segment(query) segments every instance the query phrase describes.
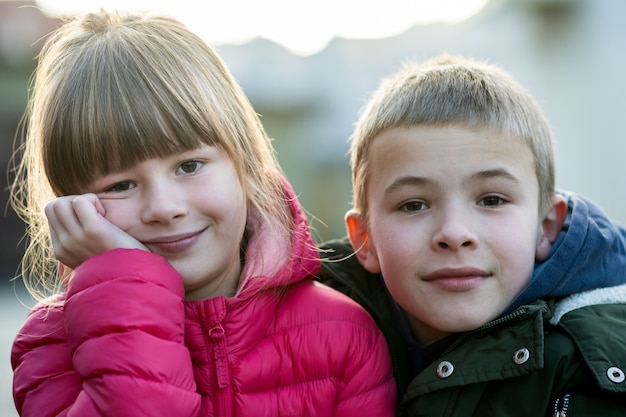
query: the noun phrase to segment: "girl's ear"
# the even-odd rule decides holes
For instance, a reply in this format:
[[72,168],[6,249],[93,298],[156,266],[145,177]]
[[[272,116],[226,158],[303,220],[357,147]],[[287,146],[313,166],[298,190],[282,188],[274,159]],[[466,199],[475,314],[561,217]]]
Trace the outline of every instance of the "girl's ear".
[[542,231],[537,244],[535,257],[537,261],[543,261],[547,259],[550,253],[553,244],[556,240],[560,232],[568,211],[567,202],[563,196],[559,195],[554,195],[551,200],[550,207],[544,216],[541,225]]
[[350,241],[356,253],[358,259],[365,269],[371,273],[380,273],[380,267],[375,249],[369,239],[369,234],[365,225],[356,211],[350,210],[344,215]]
[[70,281],[73,274],[73,269],[72,269],[59,261],[57,261],[59,276],[66,290],[67,290]]

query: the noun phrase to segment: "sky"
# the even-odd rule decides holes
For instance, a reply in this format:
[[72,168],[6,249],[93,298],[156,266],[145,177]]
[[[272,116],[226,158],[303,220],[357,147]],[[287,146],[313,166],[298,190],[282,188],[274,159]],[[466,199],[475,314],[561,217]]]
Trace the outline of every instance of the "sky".
[[145,9],[159,11],[172,15],[180,20],[209,43],[217,45],[224,44],[242,44],[258,37],[269,39],[286,47],[296,54],[309,55],[320,51],[335,37],[358,39],[373,39],[395,36],[416,24],[441,22],[454,23],[465,19],[475,14],[483,8],[487,0],[320,0],[306,2],[301,0],[207,0],[203,1],[175,0],[36,0],[37,5],[46,13],[55,16],[105,9]]

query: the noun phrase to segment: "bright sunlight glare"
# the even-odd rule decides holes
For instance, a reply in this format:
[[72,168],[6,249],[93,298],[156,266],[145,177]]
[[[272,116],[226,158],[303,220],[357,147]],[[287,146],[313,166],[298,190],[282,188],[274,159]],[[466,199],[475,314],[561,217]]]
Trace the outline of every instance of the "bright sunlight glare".
[[488,0],[319,0],[307,2],[288,0],[250,0],[210,1],[200,2],[188,0],[101,0],[97,2],[81,0],[37,0],[37,5],[45,12],[53,16],[63,16],[101,9],[143,9],[163,12],[178,18],[210,44],[242,44],[259,37],[269,39],[286,47],[296,54],[305,55],[313,54],[325,48],[329,41],[335,37],[355,39],[372,39],[389,37],[399,34],[414,25],[440,22],[455,23],[471,17],[483,8]]

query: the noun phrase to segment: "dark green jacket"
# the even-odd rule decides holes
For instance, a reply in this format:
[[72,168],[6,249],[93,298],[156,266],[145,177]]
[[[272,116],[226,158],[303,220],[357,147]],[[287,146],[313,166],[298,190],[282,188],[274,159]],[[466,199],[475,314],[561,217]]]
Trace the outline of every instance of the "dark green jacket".
[[433,416],[530,417],[552,416],[555,411],[565,411],[562,417],[626,416],[626,382],[623,375],[626,370],[626,305],[616,301],[626,302],[626,286],[589,291],[561,299],[547,298],[520,306],[512,312],[474,331],[457,335],[441,357],[412,379],[409,353],[394,316],[394,307],[379,276],[367,273],[359,264],[346,240],[326,243],[321,249],[322,258],[327,258],[320,273],[320,280],[346,294],[361,304],[374,318],[386,337],[394,363],[394,370],[399,392],[400,415],[427,417]]

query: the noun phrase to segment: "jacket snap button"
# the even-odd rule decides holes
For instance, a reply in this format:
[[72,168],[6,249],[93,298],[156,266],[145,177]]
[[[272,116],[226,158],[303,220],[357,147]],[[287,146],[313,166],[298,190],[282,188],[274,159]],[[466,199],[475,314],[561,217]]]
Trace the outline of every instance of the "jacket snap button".
[[441,378],[446,378],[450,376],[453,372],[454,371],[454,367],[451,362],[447,361],[443,361],[438,364],[437,371],[437,376]]
[[617,367],[609,367],[607,371],[607,375],[609,379],[610,380],[615,383],[620,383],[624,382],[625,378],[625,374],[624,371]]
[[519,365],[523,364],[528,361],[528,360],[530,356],[529,350],[526,348],[523,348],[516,350],[513,356],[513,360],[515,364]]

